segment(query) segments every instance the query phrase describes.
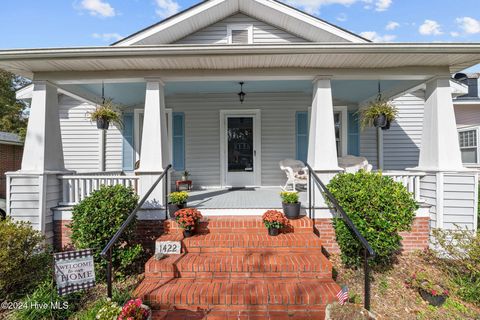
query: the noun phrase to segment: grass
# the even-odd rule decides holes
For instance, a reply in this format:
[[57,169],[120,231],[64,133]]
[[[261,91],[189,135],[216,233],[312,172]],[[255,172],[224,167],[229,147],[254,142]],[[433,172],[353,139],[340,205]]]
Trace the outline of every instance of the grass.
[[[424,320],[437,319],[441,320],[480,319],[480,307],[462,300],[455,294],[460,288],[452,281],[448,281],[451,294],[444,305],[438,308],[431,306],[421,298],[417,291],[406,286],[405,281],[416,270],[424,269],[436,277],[441,277],[448,280],[448,275],[441,270],[422,252],[414,252],[401,255],[395,265],[388,270],[372,271],[372,284],[371,309],[382,319],[420,319]],[[330,257],[336,272],[336,281],[341,285],[347,285],[349,289],[350,302],[346,305],[356,305],[361,306],[363,302],[363,290],[364,276],[363,269],[354,270],[343,267],[337,254]],[[347,314],[351,311],[346,310]]]

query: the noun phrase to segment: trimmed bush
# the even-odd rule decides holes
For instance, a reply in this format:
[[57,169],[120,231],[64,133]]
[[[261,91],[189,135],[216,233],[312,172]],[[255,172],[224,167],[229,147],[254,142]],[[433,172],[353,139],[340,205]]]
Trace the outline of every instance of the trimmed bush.
[[[362,170],[354,174],[339,174],[330,181],[328,188],[338,201],[357,228],[377,254],[372,263],[379,265],[389,265],[394,257],[401,247],[401,237],[398,232],[410,230],[413,222],[418,205],[412,195],[401,183],[393,181],[390,177],[383,176],[379,173],[369,173]],[[363,247],[341,218],[334,218],[333,223],[336,235],[336,240],[340,247],[342,262],[348,266],[360,266],[363,260]]]
[[[72,233],[71,238],[76,248],[81,249],[85,249],[89,248],[93,250],[97,278],[104,275],[107,265],[106,260],[101,257],[100,253],[136,206],[138,201],[138,197],[135,193],[133,189],[120,185],[113,186],[103,186],[86,198],[73,208],[72,222],[70,226]],[[134,220],[126,229],[124,233],[112,248],[112,260],[113,266],[118,275],[124,275],[131,271],[131,268],[140,257],[142,252],[142,247],[138,244],[133,244],[136,221]]]
[[51,256],[43,251],[43,247],[44,237],[39,231],[33,230],[29,224],[24,222],[14,222],[10,219],[0,220],[0,301],[5,300],[13,300],[19,298],[32,291],[36,285],[47,277],[50,270],[49,266],[52,260]]

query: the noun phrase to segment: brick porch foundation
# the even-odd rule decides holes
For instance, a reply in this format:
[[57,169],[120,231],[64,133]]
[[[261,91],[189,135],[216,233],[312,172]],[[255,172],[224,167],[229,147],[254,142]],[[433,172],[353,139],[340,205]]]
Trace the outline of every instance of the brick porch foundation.
[[[415,250],[422,250],[428,247],[429,239],[429,217],[417,217],[414,221],[411,232],[401,232],[400,234],[403,238],[402,242],[403,250],[407,252]],[[326,250],[331,253],[337,253],[340,251],[335,239],[335,232],[330,218],[325,218],[323,219],[315,219],[315,232],[320,238]]]

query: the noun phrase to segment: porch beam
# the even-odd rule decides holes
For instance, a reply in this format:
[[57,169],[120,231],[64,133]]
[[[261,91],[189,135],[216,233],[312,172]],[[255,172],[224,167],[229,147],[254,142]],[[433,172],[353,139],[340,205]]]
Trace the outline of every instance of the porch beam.
[[426,83],[426,93],[425,101],[422,138],[419,159],[419,164],[416,170],[429,171],[462,171],[466,170],[462,163],[452,98],[452,92],[450,86],[450,75],[444,75],[433,79]]

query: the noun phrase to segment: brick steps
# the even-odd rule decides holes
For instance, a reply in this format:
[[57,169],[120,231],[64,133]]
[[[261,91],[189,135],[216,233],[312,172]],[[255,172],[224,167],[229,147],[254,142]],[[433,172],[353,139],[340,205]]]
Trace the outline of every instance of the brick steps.
[[259,278],[292,278],[304,278],[331,279],[331,266],[328,260],[322,254],[316,255],[301,253],[293,253],[281,254],[274,252],[269,253],[261,252],[263,253],[243,254],[239,253],[228,255],[223,255],[206,253],[191,253],[180,256],[171,256],[158,261],[152,257],[146,264],[145,269],[145,276],[149,278],[209,278],[213,279],[218,278],[240,278],[244,277]]
[[168,281],[145,281],[137,288],[137,292],[141,292],[145,300],[154,308],[158,308],[162,310],[170,310],[174,308],[194,311],[199,309],[232,311],[237,310],[278,311],[323,311],[328,303],[335,301],[339,286],[332,281],[326,282],[315,280],[287,280],[283,279],[267,280],[259,280],[246,278],[241,280],[231,280],[175,279]]
[[145,279],[135,291],[135,295],[141,297],[156,310],[154,319],[323,319],[326,305],[336,300],[336,293],[341,289],[332,279],[332,265],[322,253],[322,242],[313,231],[313,221],[305,217],[291,221],[291,227],[274,237],[268,235],[267,230],[259,217],[251,216],[206,217],[201,223],[193,237],[185,238],[176,222],[168,220],[163,224],[166,233],[156,241],[182,241],[182,254],[170,256],[162,260],[150,259],[145,265]]

